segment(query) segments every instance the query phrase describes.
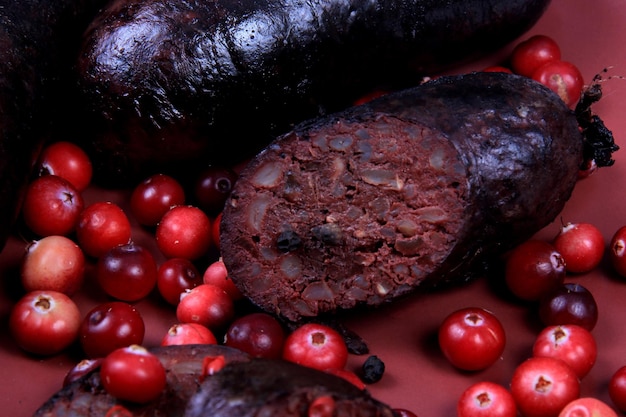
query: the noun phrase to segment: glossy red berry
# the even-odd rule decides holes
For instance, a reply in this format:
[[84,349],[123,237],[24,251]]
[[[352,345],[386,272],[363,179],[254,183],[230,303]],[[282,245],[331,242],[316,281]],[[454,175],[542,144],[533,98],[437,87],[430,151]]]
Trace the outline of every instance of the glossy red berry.
[[157,266],[154,258],[148,249],[134,243],[130,243],[114,247],[101,256],[96,265],[96,278],[102,289],[109,295],[119,300],[130,302],[137,301],[146,297],[156,285],[157,279]]
[[276,318],[265,313],[253,313],[243,316],[235,320],[229,327],[225,335],[224,344],[231,347],[244,351],[254,357],[259,357],[276,359],[281,357],[285,338],[285,333],[281,325]]
[[481,370],[490,366],[500,358],[506,343],[506,336],[503,326],[493,313],[481,308],[470,307],[455,311],[447,316],[439,327],[438,336],[439,345],[444,355],[452,365],[460,369],[472,371]]
[[79,220],[76,230],[76,236],[79,244],[85,253],[95,258],[99,257],[115,246],[129,243],[132,231],[130,222],[126,214],[121,207],[112,202],[105,201],[94,203],[85,208],[81,214]]
[[560,286],[564,281],[566,272],[564,259],[551,243],[538,240],[528,240],[512,250],[507,258],[505,268],[505,281],[511,293],[522,300],[531,301],[536,301]]
[[162,174],[156,174],[149,177],[136,186],[131,194],[130,203],[131,211],[139,223],[146,226],[156,226],[166,212],[172,207],[185,204],[185,193],[181,184],[174,178],[170,176]]
[[605,243],[604,238],[600,230],[594,225],[587,223],[571,223],[562,227],[559,233],[553,241],[553,245],[563,258],[565,262],[565,267],[568,272],[575,273],[583,273],[588,272],[597,267],[602,260],[605,252]]
[[204,212],[195,206],[185,205],[171,208],[163,217],[159,223],[156,230],[156,241],[159,248],[164,255],[168,258],[172,258],[176,257],[192,260],[196,260],[207,253],[211,245],[211,225],[210,220]]
[[91,182],[93,171],[91,160],[85,151],[80,147],[70,142],[64,141],[59,141],[47,145],[42,151],[39,157],[37,165],[37,171],[39,176],[50,175],[55,175],[63,178],[68,181],[80,192],[86,189]]
[[22,216],[27,227],[36,234],[43,237],[53,235],[68,235],[74,231],[79,221],[79,217],[84,207],[84,200],[79,191],[68,181],[58,176],[52,175],[35,178],[29,185],[24,196],[22,208]]

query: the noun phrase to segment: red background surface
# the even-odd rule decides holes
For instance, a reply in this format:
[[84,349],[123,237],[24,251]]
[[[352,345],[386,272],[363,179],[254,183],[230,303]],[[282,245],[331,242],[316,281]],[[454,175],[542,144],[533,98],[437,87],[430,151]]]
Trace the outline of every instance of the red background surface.
[[[540,329],[530,307],[508,300],[493,290],[484,279],[462,287],[430,295],[417,295],[376,311],[346,317],[345,322],[366,340],[372,353],[378,355],[386,364],[386,372],[382,380],[368,388],[375,397],[393,406],[410,409],[421,417],[454,416],[457,399],[463,390],[478,380],[489,380],[507,385],[517,364],[529,356],[534,338]],[[626,76],[626,2],[622,0],[554,0],[545,15],[523,39],[535,33],[550,35],[561,45],[563,58],[578,65],[587,81],[606,67],[612,67],[610,75]],[[28,417],[60,387],[64,374],[80,359],[69,354],[48,358],[34,358],[20,351],[8,335],[7,320],[11,305],[15,302],[16,268],[23,252],[24,243],[14,237],[0,256],[0,370],[0,414],[15,417]],[[601,170],[579,183],[561,216],[537,236],[548,240],[557,233],[561,222],[590,222],[598,226],[608,241],[615,231],[626,223],[626,116],[626,80],[615,79],[604,83],[604,97],[595,109],[615,135],[616,142],[625,149],[615,155],[615,166]],[[582,382],[582,395],[596,397],[608,402],[607,384],[611,375],[620,367],[626,365],[626,280],[616,277],[606,262],[591,273],[569,277],[567,281],[577,281],[592,291],[599,305],[599,321],[593,332],[598,342],[598,360],[593,370]],[[475,373],[460,372],[451,367],[441,355],[436,344],[436,329],[445,316],[456,309],[469,306],[484,307],[494,312],[503,323],[507,332],[507,345],[501,359],[487,370]],[[136,304],[147,324],[146,346],[156,345],[175,319],[173,310],[154,297]],[[127,193],[92,189],[85,194],[87,202],[106,199],[126,205]],[[96,291],[86,290],[76,299],[83,314],[105,298]],[[509,48],[455,72],[478,69],[497,63],[510,52]],[[150,235],[140,228],[135,228],[133,238],[138,242],[153,245]],[[365,357],[351,357],[350,366],[359,366]]]

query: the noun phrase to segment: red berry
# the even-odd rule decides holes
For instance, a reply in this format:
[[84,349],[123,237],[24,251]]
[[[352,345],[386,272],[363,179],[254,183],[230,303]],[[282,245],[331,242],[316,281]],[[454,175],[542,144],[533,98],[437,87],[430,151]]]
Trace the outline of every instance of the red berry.
[[620,411],[626,412],[626,366],[623,366],[616,371],[611,377],[608,388],[611,400]]
[[211,330],[204,326],[197,323],[179,323],[171,326],[161,341],[161,346],[193,344],[217,344],[217,340]]
[[176,310],[176,315],[178,320],[183,323],[197,323],[213,330],[222,328],[228,325],[234,316],[234,304],[232,300],[225,291],[216,286],[207,284],[202,284],[194,288],[183,293]]
[[224,343],[225,345],[236,348],[245,352],[254,357],[272,358],[275,359],[280,358],[282,354],[285,336],[284,331],[280,323],[273,317],[264,313],[251,313],[237,319],[231,324],[226,333]]
[[210,215],[216,215],[222,211],[225,202],[230,194],[238,176],[235,172],[230,169],[215,167],[209,167],[199,175],[194,188],[194,193],[198,207]]
[[87,357],[93,358],[104,357],[116,349],[134,344],[142,344],[145,333],[145,323],[139,311],[130,304],[119,301],[114,301],[101,304],[94,307],[85,315],[79,330],[79,339],[83,350]]
[[126,244],[130,241],[131,235],[131,226],[128,218],[123,210],[117,204],[110,202],[97,202],[86,207],[80,216],[76,231],[78,243],[85,253],[93,257],[98,258],[112,248],[119,245]]
[[157,226],[156,235],[157,244],[162,253],[169,258],[179,257],[191,260],[195,260],[206,254],[211,245],[211,227],[210,220],[204,212],[198,208],[193,206],[177,206],[170,209],[163,217]]
[[626,226],[623,226],[616,231],[612,237],[610,242],[609,249],[609,257],[612,265],[616,272],[622,277],[626,277]]
[[597,304],[591,292],[580,284],[570,283],[565,283],[541,299],[538,306],[539,316],[542,322],[545,326],[572,324],[580,326],[590,331],[595,327],[598,317],[598,309]]
[[579,379],[573,369],[564,362],[558,359],[547,357],[533,357],[521,363],[514,371],[510,385],[511,392],[522,415],[526,417],[547,417],[558,416],[559,412],[570,402],[578,398],[580,391]]
[[500,358],[506,343],[506,338],[504,329],[497,317],[490,312],[480,308],[465,308],[456,311],[447,316],[439,327],[438,338],[440,347],[444,355],[452,365],[460,369],[473,371],[487,368]]
[[537,81],[546,86],[560,96],[567,106],[572,108],[577,104],[580,99],[584,84],[583,76],[575,65],[569,62],[563,61],[551,61],[541,66],[533,73],[532,78]]
[[595,398],[588,397],[584,397],[573,400],[564,407],[559,414],[558,417],[618,417],[617,413],[605,403]]
[[163,216],[171,207],[184,204],[185,200],[185,193],[181,184],[175,178],[162,174],[156,174],[146,179],[136,186],[131,195],[130,202],[131,211],[139,223],[146,226],[156,226]]
[[556,61],[561,59],[561,53],[560,48],[556,42],[550,37],[543,35],[536,35],[516,45],[511,54],[511,67],[516,74],[522,75],[530,78],[538,68],[549,62]]
[[157,278],[157,287],[161,295],[169,304],[176,305],[179,303],[181,294],[190,289],[202,284],[203,280],[197,268],[190,260],[181,258],[170,258],[161,264],[158,269]]
[[117,349],[105,357],[101,365],[100,374],[103,386],[109,394],[119,399],[135,403],[143,404],[154,400],[161,395],[166,386],[166,372],[158,357],[139,345],[130,345],[132,346]]
[[507,389],[500,385],[489,381],[482,381],[472,385],[463,392],[457,403],[457,417],[517,417],[517,408],[512,395]]
[[220,259],[219,259],[208,266],[203,275],[203,283],[215,285],[226,291],[233,300],[238,300],[243,298],[242,294],[231,279],[229,277],[224,262]]
[[9,319],[9,328],[16,343],[27,352],[39,355],[51,355],[59,353],[71,345],[77,339],[81,318],[79,309],[74,302],[65,294],[54,291],[33,291],[25,295],[13,306]]
[[592,334],[587,330],[579,326],[573,325],[546,326],[538,335],[533,346],[533,356],[538,357],[551,357],[559,359],[568,364],[576,373],[580,379],[587,375],[595,363],[597,356],[597,348],[595,340]]
[[299,327],[287,336],[284,344],[283,355],[283,359],[305,366],[321,370],[326,370],[332,368],[344,368],[347,362],[348,354],[347,347],[341,334],[329,327],[324,325],[313,323],[308,323]]
[[75,242],[66,237],[53,235],[32,242],[27,246],[27,250],[22,262],[20,273],[22,285],[27,292],[38,290],[51,290],[61,292],[70,296],[76,293],[81,287],[84,281],[85,265],[85,258],[82,251]]
[[552,245],[546,242],[537,240],[529,240],[519,245],[511,251],[505,265],[505,281],[510,291],[518,298],[528,301],[536,301],[557,288],[563,283],[566,272],[564,259]]
[[31,231],[40,236],[61,235],[68,235],[75,230],[84,206],[84,201],[79,191],[69,181],[54,175],[48,175],[34,179],[27,188],[22,207],[22,214],[25,224]]
[[96,278],[102,289],[109,295],[119,300],[131,302],[145,298],[153,289],[156,285],[157,279],[157,265],[151,253],[143,247],[132,243],[113,247],[99,258],[96,267]]
[[93,171],[91,160],[82,148],[70,142],[62,141],[52,143],[45,147],[39,157],[37,165],[37,171],[40,176],[49,175],[55,175],[63,178],[68,181],[80,192],[86,189],[91,182]]
[[588,223],[582,223],[572,224],[571,223],[562,227],[559,233],[553,242],[554,247],[561,255],[565,262],[565,267],[568,272],[575,273],[584,273],[590,271],[599,265],[602,260],[605,250],[605,243],[603,235],[597,227]]

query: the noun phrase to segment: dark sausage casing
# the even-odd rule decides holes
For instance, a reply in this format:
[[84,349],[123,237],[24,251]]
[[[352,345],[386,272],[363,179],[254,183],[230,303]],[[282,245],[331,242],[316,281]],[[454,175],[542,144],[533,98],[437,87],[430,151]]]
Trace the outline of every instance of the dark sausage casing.
[[439,79],[318,120],[302,124],[267,147],[245,168],[223,212],[220,246],[229,274],[245,295],[262,308],[292,320],[362,305],[375,306],[416,290],[465,279],[484,257],[496,255],[534,234],[557,216],[572,192],[583,158],[583,137],[573,112],[554,93],[530,79],[506,74],[479,73]]
[[86,140],[101,181],[128,183],[129,178],[142,178],[149,172],[184,172],[194,165],[189,162],[226,164],[253,155],[278,135],[287,131],[301,121],[347,107],[358,97],[377,88],[396,88],[414,84],[421,77],[497,49],[517,38],[534,24],[549,4],[548,0],[233,0],[113,0],[93,22],[84,37],[84,44],[78,64],[79,76],[92,126]]

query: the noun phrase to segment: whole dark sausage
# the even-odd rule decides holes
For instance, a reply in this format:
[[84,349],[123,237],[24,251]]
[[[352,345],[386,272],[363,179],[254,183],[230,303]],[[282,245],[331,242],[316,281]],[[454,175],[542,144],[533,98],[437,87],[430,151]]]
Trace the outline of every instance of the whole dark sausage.
[[312,0],[115,0],[97,18],[86,32],[78,69],[95,136],[86,135],[86,144],[91,151],[99,182],[125,184],[131,179],[157,171],[179,173],[195,165],[205,167],[210,163],[238,162],[255,153],[272,139],[302,120],[344,108],[359,96],[381,85],[391,88],[416,84],[420,77],[499,48],[524,33],[543,13],[550,0]]

